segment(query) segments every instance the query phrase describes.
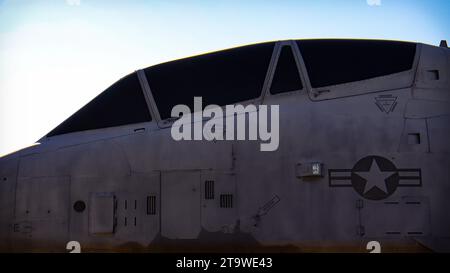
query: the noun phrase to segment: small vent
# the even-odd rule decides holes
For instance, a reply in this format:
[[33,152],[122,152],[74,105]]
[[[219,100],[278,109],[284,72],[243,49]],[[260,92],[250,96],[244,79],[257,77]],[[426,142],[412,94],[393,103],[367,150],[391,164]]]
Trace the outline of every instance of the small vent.
[[387,235],[398,235],[402,233],[398,231],[397,231],[388,231],[384,233]]
[[439,70],[428,70],[426,71],[427,77],[427,79],[431,81],[438,81],[440,78]]
[[209,181],[205,181],[205,199],[214,199],[214,181],[208,180]]
[[408,136],[408,144],[411,145],[416,145],[421,143],[420,134],[421,133],[409,133]]
[[155,215],[156,213],[156,196],[148,196],[147,199],[147,215]]
[[220,207],[223,208],[232,208],[233,206],[233,195],[231,194],[221,194],[220,197]]

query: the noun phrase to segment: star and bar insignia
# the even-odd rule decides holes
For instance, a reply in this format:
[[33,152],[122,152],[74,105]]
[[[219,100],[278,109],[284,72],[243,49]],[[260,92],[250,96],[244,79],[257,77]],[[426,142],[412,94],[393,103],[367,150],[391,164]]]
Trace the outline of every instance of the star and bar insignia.
[[421,187],[422,185],[421,169],[402,169],[398,168],[388,159],[383,157],[370,155],[361,159],[356,163],[352,169],[328,169],[329,185],[331,187],[353,187],[356,192],[363,197],[370,200],[381,200],[386,198],[393,194],[398,187]]

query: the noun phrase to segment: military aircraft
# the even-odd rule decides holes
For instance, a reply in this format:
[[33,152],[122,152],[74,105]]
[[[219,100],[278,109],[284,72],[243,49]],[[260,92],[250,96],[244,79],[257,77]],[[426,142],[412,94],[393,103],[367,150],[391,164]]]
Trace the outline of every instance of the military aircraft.
[[[159,64],[133,72],[115,83],[32,146],[0,158],[0,252],[67,252],[66,243],[76,241],[82,252],[164,252],[168,251],[245,252],[366,252],[367,242],[378,241],[382,252],[450,252],[450,51],[444,42],[439,47],[426,44],[400,41],[347,39],[310,39],[277,41],[243,46]],[[279,145],[275,151],[260,151],[260,142],[247,140],[174,140],[170,132],[178,119],[171,114],[176,105],[193,105],[194,97],[201,97],[205,105],[279,105]],[[224,130],[234,134],[237,129],[224,126]],[[210,119],[204,118],[193,122],[207,123]]]

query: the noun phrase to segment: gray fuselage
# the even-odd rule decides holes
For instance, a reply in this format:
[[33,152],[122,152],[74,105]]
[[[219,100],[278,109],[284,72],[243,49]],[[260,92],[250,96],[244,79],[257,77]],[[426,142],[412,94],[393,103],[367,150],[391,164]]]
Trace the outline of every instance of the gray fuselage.
[[[171,135],[172,119],[163,119],[152,84],[152,77],[140,70],[136,72],[152,121],[45,136],[36,145],[0,158],[0,250],[4,252],[65,252],[68,241],[79,241],[82,251],[272,251],[366,251],[367,242],[375,240],[381,243],[382,251],[450,251],[450,72],[450,50],[417,43],[411,69],[367,79],[314,88],[301,49],[294,40],[275,42],[259,98],[237,102],[244,105],[279,105],[279,148],[274,151],[260,151],[261,140],[175,141]],[[271,95],[270,89],[281,50],[286,47],[292,50],[302,84],[300,89]],[[310,171],[313,165],[321,167],[318,173]]]

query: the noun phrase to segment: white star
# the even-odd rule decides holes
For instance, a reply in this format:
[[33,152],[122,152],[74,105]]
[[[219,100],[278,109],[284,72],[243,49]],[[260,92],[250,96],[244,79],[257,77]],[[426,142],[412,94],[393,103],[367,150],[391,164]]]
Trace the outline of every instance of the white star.
[[354,173],[366,180],[366,183],[364,189],[364,193],[362,194],[365,194],[369,191],[375,187],[381,190],[385,193],[387,194],[388,192],[385,180],[397,172],[385,171],[381,171],[375,159],[372,159],[372,162],[369,171],[361,172],[356,172]]

